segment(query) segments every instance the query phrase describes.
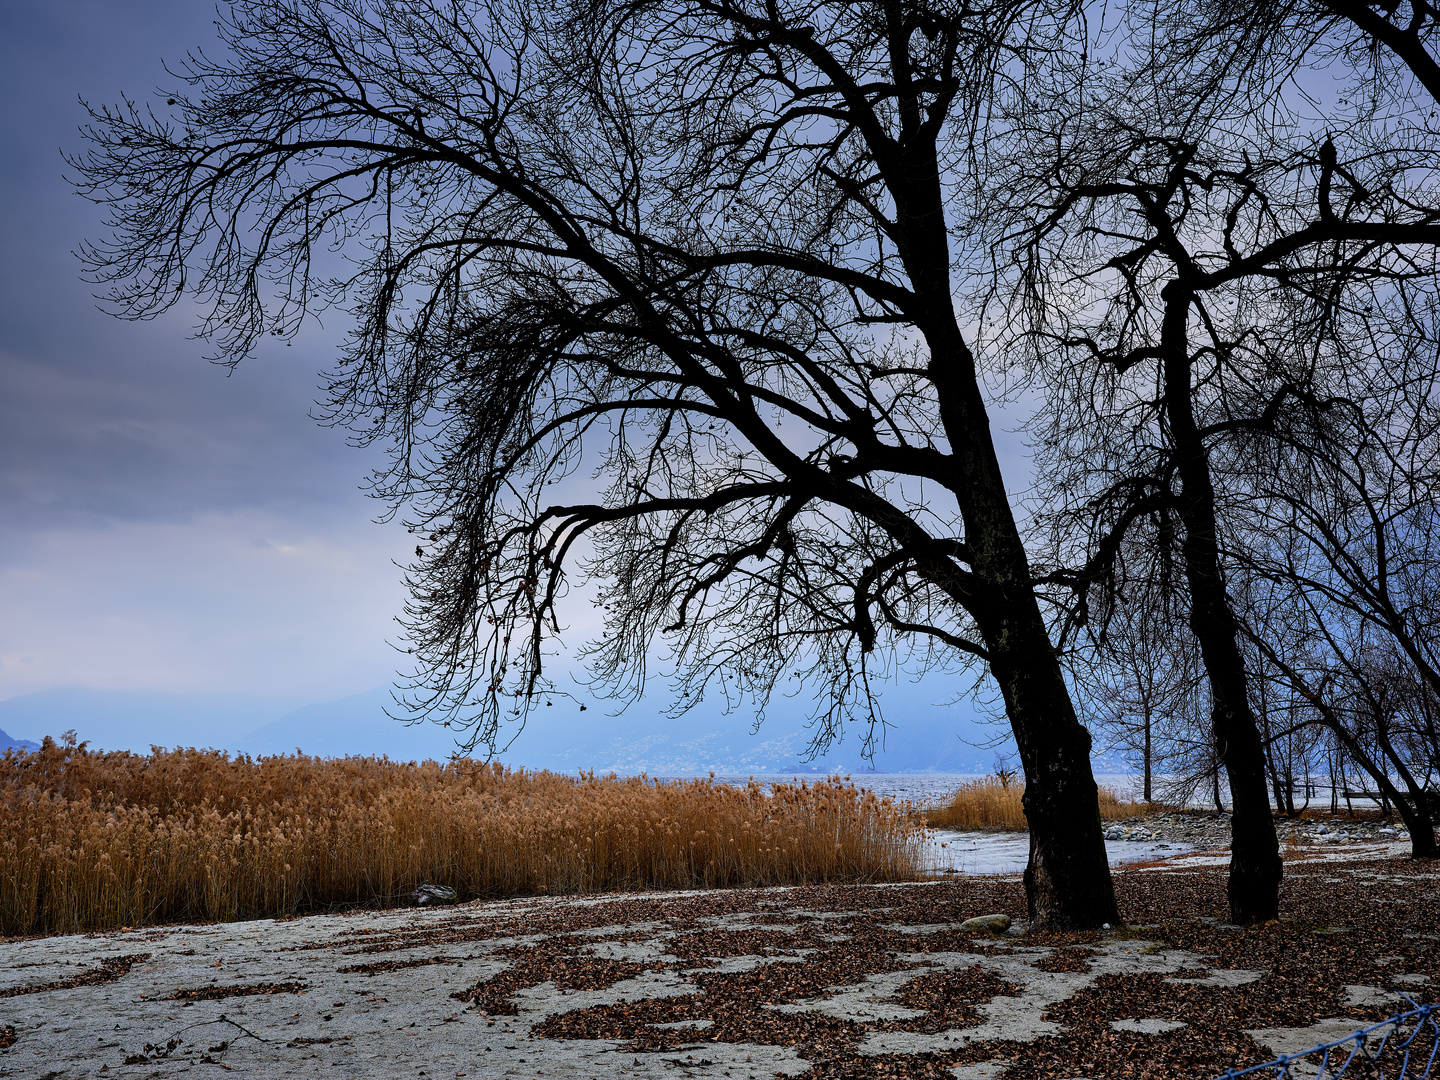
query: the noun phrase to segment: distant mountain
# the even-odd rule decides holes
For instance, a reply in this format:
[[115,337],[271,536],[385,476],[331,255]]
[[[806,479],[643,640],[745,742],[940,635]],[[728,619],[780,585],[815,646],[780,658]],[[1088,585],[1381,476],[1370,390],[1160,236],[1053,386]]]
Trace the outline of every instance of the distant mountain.
[[891,731],[871,763],[862,757],[859,735],[855,731],[814,759],[808,756],[811,733],[801,722],[771,717],[755,732],[747,716],[665,719],[622,716],[597,720],[587,739],[558,740],[543,728],[543,716],[518,737],[504,758],[571,771],[578,768],[656,775],[692,775],[712,771],[725,775],[854,772],[987,772],[993,756],[976,750],[939,724],[908,723],[909,730]]
[[7,731],[21,731],[36,738],[48,735],[58,739],[65,731],[74,729],[80,742],[88,741],[92,749],[148,751],[152,745],[226,748],[239,734],[253,730],[294,707],[295,702],[238,695],[177,694],[60,688],[0,700],[0,725]]
[[0,755],[9,749],[27,750],[38,749],[40,744],[29,740],[17,739],[8,735],[4,730],[0,730]]
[[377,688],[356,695],[296,709],[232,742],[231,749],[256,755],[291,754],[297,750],[321,757],[340,757],[350,755],[386,755],[397,760],[446,759],[455,751],[454,738],[431,722],[409,726],[386,715],[386,709],[397,711],[389,688]]
[[909,684],[887,690],[886,715],[891,725],[878,740],[873,762],[862,757],[862,725],[850,723],[842,738],[813,760],[807,756],[812,734],[799,707],[787,711],[773,703],[768,719],[754,731],[753,715],[739,710],[729,715],[707,703],[676,719],[643,708],[643,701],[617,716],[606,715],[603,704],[580,716],[576,702],[558,701],[554,710],[540,709],[505,753],[502,760],[566,771],[586,769],[667,776],[702,774],[709,771],[727,775],[862,772],[989,772],[995,751],[982,748],[997,732],[981,724],[968,705],[936,707]]
[[[1005,730],[979,722],[967,704],[939,705],[919,685],[906,683],[886,690],[885,709],[891,724],[871,763],[862,758],[860,724],[848,724],[845,736],[816,760],[805,759],[811,737],[800,704],[772,703],[771,716],[755,732],[752,713],[728,714],[708,702],[679,718],[668,717],[646,701],[611,716],[605,702],[591,701],[583,712],[577,700],[558,696],[537,710],[522,730],[512,730],[498,760],[517,767],[659,775],[760,774],[899,772],[985,773],[993,767],[995,752],[986,746]],[[287,708],[284,703],[236,696],[117,693],[83,690],[53,690],[0,701],[0,725],[35,736],[55,736],[71,728],[94,748],[147,751],[151,744],[211,747],[256,755],[304,753],[327,757],[385,754],[396,760],[446,759],[456,750],[454,735],[430,721],[410,726],[385,714],[396,711],[390,689],[382,687],[329,702]]]
[[[771,717],[755,733],[751,716],[702,707],[676,720],[637,705],[618,715],[608,715],[603,703],[590,704],[583,713],[577,701],[556,696],[553,705],[540,707],[521,730],[513,730],[498,759],[507,765],[567,772],[582,770],[628,774],[689,775],[713,771],[726,775],[869,771],[854,730],[817,761],[804,761],[811,734],[799,718]],[[409,726],[385,713],[399,711],[388,688],[379,688],[338,700],[299,708],[228,744],[231,749],[257,755],[302,752],[322,756],[384,754],[396,760],[445,759],[457,749],[452,734],[430,721]],[[994,753],[963,742],[957,735],[988,736],[966,710],[910,708],[905,719],[895,719],[873,767],[886,772],[985,772],[992,768]]]

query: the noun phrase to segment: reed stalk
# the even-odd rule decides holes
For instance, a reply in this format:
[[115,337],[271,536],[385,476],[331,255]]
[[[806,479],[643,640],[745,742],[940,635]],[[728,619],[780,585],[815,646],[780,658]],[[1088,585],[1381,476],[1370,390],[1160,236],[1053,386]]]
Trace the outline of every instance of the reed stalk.
[[[919,815],[929,828],[956,830],[995,830],[1024,831],[1027,827],[1022,801],[1024,785],[1002,777],[984,777],[961,785],[949,796],[935,804],[921,808]],[[1112,820],[1145,815],[1148,809],[1145,804],[1125,801],[1109,788],[1102,786],[1098,788],[1102,818]]]
[[227,921],[397,902],[423,882],[452,886],[465,898],[654,889],[912,880],[921,872],[923,829],[907,808],[835,778],[793,784],[729,786],[706,779],[659,782],[643,777],[566,775],[461,761],[406,763],[375,757],[317,758],[300,755],[253,758],[206,750],[158,748],[149,755],[101,751],[47,739],[39,751],[0,757],[0,935],[63,933],[181,921]]

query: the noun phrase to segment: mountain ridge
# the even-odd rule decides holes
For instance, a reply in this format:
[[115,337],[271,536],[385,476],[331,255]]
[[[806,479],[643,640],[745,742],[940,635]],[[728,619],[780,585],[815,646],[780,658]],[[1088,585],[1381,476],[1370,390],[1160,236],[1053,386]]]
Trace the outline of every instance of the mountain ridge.
[[[976,717],[969,707],[935,706],[904,685],[887,696],[887,714],[893,721],[882,733],[873,762],[863,758],[861,721],[847,723],[843,737],[820,755],[808,755],[811,732],[803,715],[775,710],[756,731],[752,715],[703,704],[676,718],[638,704],[619,714],[606,714],[599,702],[582,711],[577,700],[556,697],[556,705],[539,708],[496,759],[513,767],[658,775],[743,774],[894,773],[982,773],[993,769],[994,751],[986,745],[1005,732]],[[0,723],[4,730],[57,738],[71,728],[95,749],[147,752],[151,745],[207,747],[254,755],[305,753],[326,757],[384,754],[396,760],[446,759],[457,749],[452,733],[428,721],[409,727],[385,714],[397,711],[389,687],[376,687],[354,695],[295,707],[283,701],[239,695],[188,695],[60,689],[0,700]]]

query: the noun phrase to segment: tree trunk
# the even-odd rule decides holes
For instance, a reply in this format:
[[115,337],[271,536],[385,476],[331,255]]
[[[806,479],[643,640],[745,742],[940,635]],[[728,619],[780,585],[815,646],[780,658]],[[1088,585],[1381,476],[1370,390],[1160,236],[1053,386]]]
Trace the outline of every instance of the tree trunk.
[[1411,836],[1412,859],[1440,859],[1440,846],[1437,846],[1434,827],[1427,794],[1396,751],[1383,727],[1377,726],[1377,739],[1383,753],[1396,768],[1413,802],[1413,808],[1393,786],[1382,786],[1378,789],[1393,803],[1406,824]]
[[1429,814],[1422,794],[1411,787],[1411,794],[1415,796],[1415,808],[1411,808],[1382,768],[1374,761],[1344,724],[1327,708],[1321,710],[1322,719],[1349,751],[1352,758],[1375,782],[1378,792],[1389,796],[1395,804],[1411,835],[1412,858],[1440,858]]
[[[972,568],[977,588],[977,619],[989,656],[990,671],[1000,686],[1027,782],[1023,800],[1030,836],[1030,858],[1024,875],[1028,914],[1033,925],[1049,929],[1080,929],[1120,922],[1099,813],[1098,792],[1090,762],[1091,738],[1076,714],[1031,584],[1028,564],[1001,477],[979,396],[978,384],[973,378],[957,403],[970,422],[947,424],[957,455],[968,467],[957,492],[973,557]],[[966,447],[955,434],[970,434]]]
[[1144,723],[1143,776],[1143,799],[1148,804],[1152,802],[1152,722],[1150,706],[1146,704]]
[[955,462],[955,478],[947,483],[962,513],[974,595],[966,603],[980,630],[992,674],[1000,686],[1026,778],[1024,804],[1030,836],[1030,856],[1025,876],[1028,915],[1034,927],[1081,930],[1119,921],[1090,760],[1091,739],[1077,716],[1036,597],[1028,563],[998,461],[973,356],[956,321],[939,165],[934,146],[919,137],[904,146],[895,162],[896,233],[907,273],[922,306],[916,322],[929,347],[928,372],[936,391],[942,425]]
[[1266,680],[1262,676],[1256,682],[1259,710],[1257,718],[1261,733],[1266,765],[1273,791],[1275,807],[1283,813],[1285,805],[1285,800],[1281,769],[1277,760],[1277,749],[1271,734],[1270,714]]
[[[1422,787],[1391,744],[1378,708],[1374,710],[1376,741],[1382,752],[1396,768],[1413,800],[1413,807],[1403,798],[1386,771],[1364,748],[1360,738],[1345,724],[1343,719],[1322,695],[1307,685],[1299,672],[1282,660],[1265,643],[1256,641],[1260,648],[1266,650],[1292,684],[1318,713],[1321,724],[1333,734],[1337,744],[1333,757],[1327,751],[1327,758],[1340,757],[1346,749],[1362,770],[1369,774],[1383,800],[1394,804],[1411,834],[1412,858],[1440,858],[1440,849],[1437,845],[1431,813]],[[1335,769],[1332,763],[1332,814],[1335,810]],[[1342,769],[1341,783],[1345,783]],[[1353,818],[1353,805],[1349,810]],[[1347,807],[1350,802],[1347,791]]]
[[1278,918],[1278,890],[1283,871],[1267,787],[1264,746],[1249,701],[1247,677],[1237,640],[1239,627],[1231,610],[1220,566],[1214,492],[1206,452],[1193,415],[1190,359],[1186,328],[1190,296],[1173,282],[1166,289],[1166,307],[1161,344],[1164,357],[1165,402],[1182,490],[1178,509],[1184,528],[1182,554],[1190,597],[1190,626],[1200,646],[1212,690],[1212,726],[1218,756],[1226,771],[1232,797],[1232,855],[1227,889],[1232,923],[1246,925]]
[[[1022,800],[1029,828],[1030,852],[1025,876],[1028,915],[1034,925],[1050,929],[1079,929],[1120,922],[1104,842],[1097,790],[1090,762],[1091,737],[1077,718],[1052,652],[1047,663],[1032,664],[1025,648],[992,651],[991,669],[1001,686],[1024,769],[1026,785]],[[1021,637],[1013,623],[999,637]]]
[[1283,781],[1274,760],[1273,753],[1267,753],[1267,763],[1270,774],[1270,781],[1273,788],[1275,806],[1283,811],[1285,804]]

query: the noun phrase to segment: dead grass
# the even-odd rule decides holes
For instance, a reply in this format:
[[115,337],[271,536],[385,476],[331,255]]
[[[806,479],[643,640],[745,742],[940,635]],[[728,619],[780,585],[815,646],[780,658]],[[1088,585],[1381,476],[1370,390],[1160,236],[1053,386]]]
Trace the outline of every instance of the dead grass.
[[904,808],[835,779],[789,785],[733,787],[704,780],[668,782],[515,770],[473,762],[406,764],[382,758],[236,757],[213,751],[94,752],[48,740],[39,752],[0,757],[0,935],[69,932],[188,920],[236,920],[396,900],[425,882],[450,885],[466,898],[634,889],[866,882],[915,879],[921,863],[922,830]]
[[[964,783],[948,798],[935,805],[922,808],[920,812],[927,827],[957,830],[1001,830],[1026,831],[1027,825],[1021,800],[1025,785],[999,777],[986,777]],[[1110,820],[1142,816],[1149,810],[1145,804],[1122,801],[1114,791],[1103,786],[1098,788],[1102,818]]]

